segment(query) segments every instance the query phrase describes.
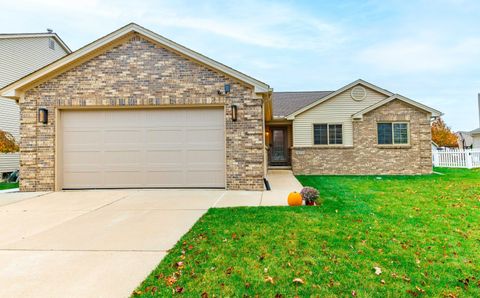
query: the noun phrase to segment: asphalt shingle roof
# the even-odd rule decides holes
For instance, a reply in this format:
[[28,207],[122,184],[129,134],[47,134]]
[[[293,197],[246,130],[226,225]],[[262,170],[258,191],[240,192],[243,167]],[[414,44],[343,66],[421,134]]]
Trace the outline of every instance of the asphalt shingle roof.
[[335,91],[306,91],[302,92],[273,92],[272,100],[273,110],[273,114],[274,118],[283,118],[304,107],[309,105],[318,100],[330,94]]

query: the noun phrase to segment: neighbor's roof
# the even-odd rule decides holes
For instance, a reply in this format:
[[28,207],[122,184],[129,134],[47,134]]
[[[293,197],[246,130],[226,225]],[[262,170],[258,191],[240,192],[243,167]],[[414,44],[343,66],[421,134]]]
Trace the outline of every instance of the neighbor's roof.
[[470,132],[470,134],[480,134],[480,128],[478,128]]
[[160,35],[134,23],[131,23],[99,39],[58,60],[24,77],[0,90],[0,96],[14,98],[18,98],[22,90],[43,81],[54,73],[61,73],[80,63],[79,61],[88,57],[94,52],[108,47],[113,43],[131,33],[137,33],[150,39],[159,44],[191,59],[223,73],[238,80],[254,87],[256,93],[272,92],[269,85],[223,64],[185,47],[170,40]]
[[297,92],[272,92],[273,118],[284,118],[300,109],[301,109],[328,95],[334,91],[301,91]]
[[0,35],[0,39],[10,39],[29,38],[50,37],[55,39],[60,45],[68,54],[72,52],[71,50],[63,41],[57,34],[52,32],[53,33],[1,33]]

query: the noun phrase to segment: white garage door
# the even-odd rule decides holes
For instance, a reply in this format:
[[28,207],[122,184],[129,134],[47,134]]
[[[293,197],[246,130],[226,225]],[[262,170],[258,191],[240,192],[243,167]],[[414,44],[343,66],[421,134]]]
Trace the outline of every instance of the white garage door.
[[67,111],[61,112],[62,155],[60,161],[63,172],[62,183],[64,189],[95,188],[136,188],[159,187],[225,187],[224,116],[224,109],[197,109],[99,110]]

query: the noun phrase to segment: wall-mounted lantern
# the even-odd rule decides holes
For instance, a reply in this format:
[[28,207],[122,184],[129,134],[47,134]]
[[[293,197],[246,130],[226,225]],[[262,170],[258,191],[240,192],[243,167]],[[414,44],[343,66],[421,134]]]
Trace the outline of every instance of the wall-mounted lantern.
[[225,95],[230,93],[231,91],[231,85],[229,84],[225,84],[224,86],[224,90],[217,90],[218,95]]
[[235,121],[233,122],[237,121],[237,105],[232,105],[231,108],[232,117],[232,121]]
[[39,108],[38,111],[38,122],[43,124],[47,124],[48,122],[48,110],[45,108]]

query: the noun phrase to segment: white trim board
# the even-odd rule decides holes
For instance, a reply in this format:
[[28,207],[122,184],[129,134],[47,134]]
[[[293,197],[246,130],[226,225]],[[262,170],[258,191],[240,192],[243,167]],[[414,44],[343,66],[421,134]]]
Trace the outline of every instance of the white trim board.
[[362,119],[364,114],[365,114],[378,108],[392,101],[397,99],[416,107],[420,109],[428,112],[432,114],[432,117],[438,117],[443,115],[444,114],[439,111],[435,109],[434,109],[415,101],[405,97],[398,94],[393,94],[393,95],[387,98],[356,113],[352,115],[353,120],[354,119]]

